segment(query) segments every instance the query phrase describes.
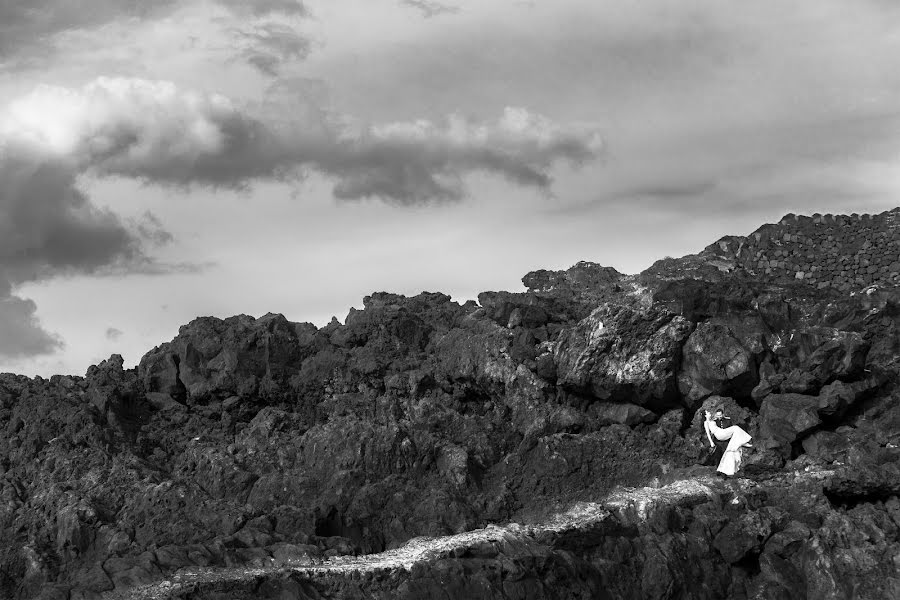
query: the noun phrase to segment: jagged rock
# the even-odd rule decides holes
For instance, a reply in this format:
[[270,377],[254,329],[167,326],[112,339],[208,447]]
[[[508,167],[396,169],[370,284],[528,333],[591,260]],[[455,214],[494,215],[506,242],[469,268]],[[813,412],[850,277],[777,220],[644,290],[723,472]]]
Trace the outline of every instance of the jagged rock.
[[[530,291],[565,300],[570,303],[579,304],[589,308],[595,306],[603,299],[620,291],[623,275],[613,268],[599,265],[591,262],[582,261],[565,271],[555,271],[539,270],[528,273],[521,280]],[[586,317],[587,313],[579,315],[578,319]]]
[[[759,293],[748,282],[737,278],[723,279],[717,268],[713,278],[718,281],[713,282],[706,279],[685,278],[665,279],[659,282],[645,274],[648,283],[652,285],[654,301],[665,305],[670,311],[681,315],[693,322],[701,322],[714,317],[746,313],[758,309]],[[675,273],[685,275],[676,270]]]
[[76,590],[76,595],[80,591],[83,595],[84,599],[96,594],[98,598],[101,593],[113,590],[115,586],[103,569],[101,565],[97,564],[84,571],[86,572],[76,574],[73,578],[74,587]]
[[199,318],[182,327],[174,340],[148,353],[141,361],[138,371],[147,391],[168,394],[177,401],[184,395],[195,401],[212,397],[226,398],[230,396],[277,395],[284,392],[285,385],[292,375],[297,373],[305,355],[304,342],[309,343],[310,334],[309,325],[289,323],[282,315],[268,314],[258,319],[243,315],[223,320],[211,317]]
[[151,402],[164,406],[172,402],[179,402],[183,403],[186,399],[187,393],[184,385],[179,376],[179,369],[180,357],[174,352],[160,349],[147,354],[142,358],[139,370],[145,389],[149,390],[148,395],[152,394]]
[[710,321],[699,324],[684,345],[681,369],[678,375],[678,385],[689,406],[694,407],[705,398],[714,394],[748,399],[758,382],[758,360],[765,350],[764,340],[756,322],[732,323],[717,321]]
[[819,401],[817,397],[798,394],[772,394],[765,398],[760,409],[760,440],[759,447],[763,450],[775,450],[786,458],[790,457],[792,444],[822,423],[818,413]]
[[787,521],[787,515],[783,511],[767,507],[756,511],[746,512],[736,515],[734,520],[726,524],[713,541],[713,545],[726,562],[733,564],[739,561],[752,552],[758,553],[773,533],[781,529]]
[[790,598],[805,597],[807,592],[806,578],[802,565],[798,565],[795,557],[800,549],[804,546],[812,534],[807,526],[797,521],[791,521],[784,529],[776,533],[766,542],[764,551],[759,560],[760,570],[763,581],[758,584],[759,593],[768,598]]
[[870,349],[870,343],[864,340],[861,334],[854,332],[846,332],[835,339],[817,348],[808,361],[809,365],[818,379],[824,381],[835,379],[845,380],[859,378],[863,373],[866,363],[867,355]]
[[321,552],[317,546],[306,544],[277,543],[268,548],[276,562],[283,565],[295,564],[311,557],[317,557],[321,555]]
[[621,424],[629,426],[634,426],[643,423],[650,423],[656,420],[657,416],[656,414],[646,409],[636,405],[628,403],[619,403],[599,402],[591,405],[588,413],[592,419],[597,421],[600,425]]
[[808,394],[815,395],[821,386],[821,381],[812,373],[798,369],[795,369],[785,376],[780,383],[780,391],[784,393]]
[[479,303],[485,312],[486,316],[501,326],[510,328],[521,327],[529,329],[536,329],[546,324],[550,318],[547,312],[539,303],[541,299],[535,295],[514,294],[507,292],[482,292],[478,297]]
[[853,386],[839,381],[837,381],[822,388],[819,394],[819,400],[817,408],[818,414],[824,418],[832,419],[840,418],[847,410],[851,406],[856,402],[860,395],[860,391]]
[[862,377],[870,345],[856,332],[841,332],[836,338],[825,341],[800,363],[798,367],[790,372],[781,384],[781,391],[788,393],[815,394],[827,383],[837,380],[850,381]]
[[690,325],[686,320],[667,311],[655,309],[643,310],[626,306],[606,304],[598,308],[591,315],[563,334],[556,350],[556,358],[559,383],[566,388],[591,395],[601,400],[631,402],[653,410],[659,410],[677,404],[678,398],[675,379],[681,345],[690,333]]
[[160,572],[155,556],[152,552],[144,552],[133,560],[121,558],[111,558],[103,563],[103,569],[116,588],[123,589],[134,587],[141,584],[151,582]]
[[842,469],[828,480],[824,487],[825,494],[834,502],[852,505],[879,500],[883,501],[895,496],[900,496],[900,449],[894,449],[895,451],[887,455],[886,461],[879,464],[856,465],[852,467]]
[[82,500],[79,504],[64,506],[56,516],[56,525],[57,529],[56,544],[57,551],[61,553],[66,552],[84,553],[91,545],[95,537],[95,531],[92,526],[97,520],[98,516],[94,507]]
[[826,462],[845,461],[851,442],[849,435],[828,431],[819,431],[802,440],[802,445],[804,452],[809,456],[820,459]]

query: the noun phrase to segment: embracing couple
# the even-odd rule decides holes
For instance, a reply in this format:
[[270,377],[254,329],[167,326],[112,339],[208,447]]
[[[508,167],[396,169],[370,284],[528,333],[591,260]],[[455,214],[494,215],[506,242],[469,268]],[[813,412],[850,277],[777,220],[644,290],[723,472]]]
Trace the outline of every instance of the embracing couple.
[[730,419],[724,416],[722,409],[716,409],[714,419],[712,411],[704,411],[705,416],[704,427],[711,449],[715,450],[717,442],[726,442],[722,456],[717,468],[718,472],[726,476],[733,476],[740,467],[742,458],[742,448],[752,448],[750,435],[740,427],[735,425],[730,425]]

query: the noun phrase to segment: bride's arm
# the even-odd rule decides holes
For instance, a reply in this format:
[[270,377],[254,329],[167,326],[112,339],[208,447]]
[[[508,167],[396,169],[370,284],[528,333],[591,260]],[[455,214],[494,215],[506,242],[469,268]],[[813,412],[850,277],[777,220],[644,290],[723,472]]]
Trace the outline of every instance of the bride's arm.
[[704,428],[710,444],[710,447],[713,448],[715,447],[710,430],[709,423],[711,422],[707,421],[704,421]]

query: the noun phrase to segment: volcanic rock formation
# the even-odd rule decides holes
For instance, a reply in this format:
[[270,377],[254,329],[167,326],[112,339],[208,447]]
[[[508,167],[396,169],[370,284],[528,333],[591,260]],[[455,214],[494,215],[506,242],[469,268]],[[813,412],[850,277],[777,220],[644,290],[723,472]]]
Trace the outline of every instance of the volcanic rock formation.
[[[587,262],[560,272],[537,271],[524,276],[525,293],[486,292],[462,306],[443,294],[372,294],[346,320],[318,328],[275,315],[196,319],[128,370],[117,355],[78,376],[0,378],[0,598],[81,599],[116,595],[203,569],[257,574],[242,580],[201,577],[171,598],[411,598],[720,597],[894,598],[900,594],[900,293],[887,247],[897,239],[897,211],[857,220],[867,227],[842,227],[835,243],[834,217],[787,218],[746,238],[724,238],[697,255],[660,261],[635,277]],[[341,557],[400,549],[420,536],[441,537],[514,521],[505,534],[418,560],[406,570],[271,571],[279,566],[337,564]],[[721,406],[756,439],[741,482],[715,481],[700,421],[702,409]],[[691,485],[703,481],[705,493],[667,496],[640,514],[573,522],[549,532],[543,524],[580,502],[596,502],[629,486]],[[789,276],[778,264],[801,251],[785,244],[802,244],[805,258],[784,261],[818,275]],[[827,252],[856,247],[849,278],[846,259]]]

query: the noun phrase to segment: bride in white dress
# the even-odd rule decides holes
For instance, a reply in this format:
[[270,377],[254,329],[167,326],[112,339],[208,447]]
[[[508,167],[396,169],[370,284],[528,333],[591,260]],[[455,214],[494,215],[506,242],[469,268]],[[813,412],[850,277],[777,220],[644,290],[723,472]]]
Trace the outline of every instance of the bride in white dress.
[[715,447],[713,436],[720,441],[729,441],[716,470],[728,476],[734,475],[741,465],[743,447],[753,447],[750,443],[752,437],[740,427],[735,425],[725,428],[719,427],[712,418],[712,413],[705,410],[705,417],[704,428],[712,448]]

